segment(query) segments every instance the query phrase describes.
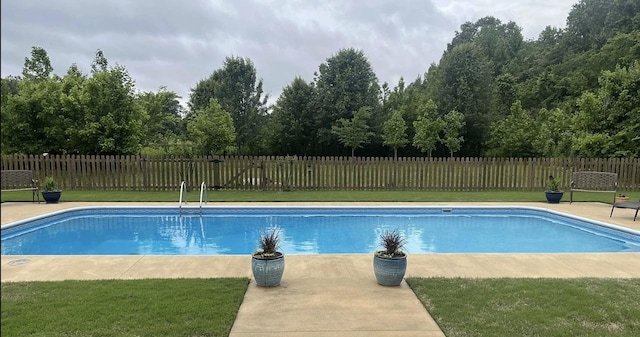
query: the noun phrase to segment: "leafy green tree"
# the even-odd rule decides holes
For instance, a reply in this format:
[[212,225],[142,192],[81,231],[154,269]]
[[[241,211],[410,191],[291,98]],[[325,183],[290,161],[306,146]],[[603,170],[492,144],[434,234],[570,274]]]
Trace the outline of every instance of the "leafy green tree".
[[571,50],[577,52],[583,52],[593,49],[598,49],[617,33],[627,33],[633,30],[640,30],[640,22],[638,15],[640,11],[640,3],[636,0],[582,0],[573,6],[567,18],[567,25],[564,44]]
[[394,149],[394,159],[397,159],[397,149],[402,147],[408,143],[406,131],[407,127],[405,121],[402,116],[402,112],[397,110],[392,113],[391,117],[388,121],[384,123],[383,137],[384,141],[384,145],[389,146]]
[[423,153],[427,152],[429,159],[432,155],[432,151],[436,149],[436,144],[442,141],[439,134],[444,129],[444,122],[441,117],[437,117],[437,105],[430,99],[422,108],[416,121],[413,122],[415,131],[415,135],[413,139],[413,145]]
[[517,101],[517,94],[515,85],[516,81],[515,77],[509,73],[505,73],[496,77],[493,83],[492,101],[492,111],[490,111],[490,120],[494,122],[502,119],[510,113],[511,106]]
[[339,119],[336,124],[332,127],[332,131],[338,138],[341,143],[345,146],[351,148],[351,156],[354,157],[356,148],[361,148],[368,143],[373,135],[368,125],[368,120],[370,116],[370,108],[366,107],[362,107],[354,113],[353,119],[348,120],[344,118]]
[[85,94],[83,90],[84,84],[88,77],[80,71],[76,64],[72,64],[65,75],[61,80],[62,88],[62,92],[60,98],[61,109],[58,116],[64,126],[63,131],[65,136],[66,142],[60,144],[60,150],[66,153],[77,154],[84,153],[82,149],[86,146],[87,139],[85,139],[83,134],[85,129],[86,124],[87,108],[85,104]]
[[25,60],[22,74],[24,78],[28,80],[41,79],[49,78],[53,70],[48,54],[44,48],[33,46],[32,49],[30,58],[25,57]]
[[489,62],[494,76],[500,74],[504,66],[517,54],[523,43],[523,38],[521,32],[521,28],[513,22],[504,24],[498,19],[492,16],[488,16],[480,19],[474,23],[468,22],[460,26],[461,30],[456,32],[452,41],[448,46],[447,53],[458,46],[466,43],[470,43],[478,47],[481,53]]
[[[340,50],[337,54],[329,58],[319,66],[319,71],[316,75],[317,101],[317,113],[315,117],[315,127],[318,137],[318,148],[315,153],[332,154],[338,143],[331,126],[335,125],[338,120],[351,118],[353,111],[358,111],[366,106],[372,115],[379,113],[380,87],[375,74],[368,60],[362,51],[350,48]],[[371,116],[371,120],[378,121],[377,116]]]
[[[17,95],[19,92],[19,83],[21,80],[19,77],[9,76],[8,77],[1,79],[0,90],[0,119],[3,125],[5,124],[10,112],[7,108],[8,101],[10,96]],[[9,146],[5,141],[5,137],[8,141],[12,136],[4,132],[0,132],[1,138],[1,144],[2,154],[6,154],[11,153]]]
[[258,154],[264,151],[266,142],[264,128],[267,124],[267,96],[262,97],[263,93],[263,81],[257,79],[257,74],[254,64],[249,58],[233,57],[227,57],[222,68],[214,71],[210,77],[199,82],[191,92],[189,106],[192,112],[206,107],[212,98],[216,99],[223,109],[231,114],[236,132],[236,145],[239,153]]
[[615,71],[604,71],[600,79],[600,87],[595,93],[589,92],[584,93],[577,102],[579,110],[575,120],[576,134],[573,145],[574,152],[579,156],[596,157],[640,157],[640,62],[636,61],[629,67],[617,67]]
[[136,94],[136,101],[149,117],[145,125],[146,132],[142,142],[144,146],[148,146],[156,148],[163,148],[167,152],[170,144],[176,141],[178,137],[183,135],[184,131],[182,128],[183,125],[181,117],[184,114],[183,109],[178,100],[180,97],[174,92],[168,91],[166,87],[160,87],[157,93],[149,91]]
[[538,111],[536,122],[538,132],[533,141],[533,146],[543,157],[567,157],[572,155],[572,141],[574,137],[573,117],[570,113],[562,109],[558,108],[549,111],[543,108]]
[[462,130],[465,126],[464,115],[457,111],[453,110],[446,114],[443,118],[445,125],[443,130],[444,136],[442,139],[442,142],[449,150],[451,158],[455,152],[459,151],[465,138],[461,134]]
[[30,77],[19,83],[19,90],[20,94],[8,96],[6,105],[3,111],[2,129],[3,145],[3,152],[8,153],[39,154],[46,152],[59,153],[59,148],[65,141],[62,126],[58,117],[60,106],[61,84],[56,78],[37,78]]
[[385,122],[390,118],[394,111],[401,110],[403,106],[406,102],[405,85],[404,78],[401,77],[399,80],[397,85],[391,90],[390,90],[386,81],[383,85],[382,113],[384,116]]
[[493,124],[491,128],[491,133],[489,155],[504,157],[535,157],[540,154],[534,147],[532,140],[536,138],[538,131],[534,119],[523,109],[520,101],[517,101],[512,105],[510,114],[504,119]]
[[488,134],[489,122],[489,110],[491,94],[491,66],[480,48],[472,43],[463,43],[454,47],[443,55],[440,63],[442,78],[442,95],[436,98],[436,104],[443,111],[457,111],[462,114],[467,126],[464,130],[465,148],[464,154],[478,156],[482,154],[484,144]]
[[97,49],[94,60],[91,65],[92,73],[106,72],[108,69],[108,61],[101,50]]
[[[2,135],[3,153],[13,153],[40,154],[45,152],[58,153],[60,144],[65,144],[64,127],[58,115],[61,107],[60,98],[62,87],[58,77],[51,77],[52,68],[46,50],[39,47],[32,47],[31,58],[25,58],[22,74],[24,79],[18,81],[10,82],[3,80]],[[18,87],[7,87],[7,94],[3,85],[12,83]]]
[[315,88],[313,84],[309,84],[299,77],[296,77],[291,84],[284,88],[273,109],[269,130],[271,130],[270,141],[270,146],[274,152],[281,155],[290,154],[296,154],[307,155],[315,140],[315,133],[313,119],[315,110],[313,108],[315,92]]
[[[85,141],[79,145],[78,153],[105,154],[134,154],[139,152],[145,132],[144,124],[148,121],[148,116],[142,108],[135,102],[134,81],[123,66],[117,65],[104,71],[101,70],[93,73],[91,78],[84,81],[81,94],[85,108],[84,126],[78,133],[80,138]],[[93,63],[99,63],[103,61],[97,60]]]
[[196,152],[205,155],[211,155],[220,154],[235,143],[235,130],[231,114],[223,110],[216,100],[212,98],[208,106],[195,112],[195,117],[189,121],[187,129],[189,138],[195,144]]

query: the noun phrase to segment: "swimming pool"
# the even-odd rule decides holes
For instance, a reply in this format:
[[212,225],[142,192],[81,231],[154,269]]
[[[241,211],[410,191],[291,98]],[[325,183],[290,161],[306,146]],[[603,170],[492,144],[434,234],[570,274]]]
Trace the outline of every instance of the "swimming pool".
[[260,232],[270,227],[279,227],[283,238],[280,250],[287,254],[351,254],[370,253],[379,248],[379,234],[386,229],[399,231],[407,240],[406,251],[410,253],[557,253],[580,252],[640,252],[640,232],[542,209],[525,207],[266,207],[208,207],[89,207],[72,209],[7,225],[2,228],[2,255],[225,255],[248,254],[255,250]]

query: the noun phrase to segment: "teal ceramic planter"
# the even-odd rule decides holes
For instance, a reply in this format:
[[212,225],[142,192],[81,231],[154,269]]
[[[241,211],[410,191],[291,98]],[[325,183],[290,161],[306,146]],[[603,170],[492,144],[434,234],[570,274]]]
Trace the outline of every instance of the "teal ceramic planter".
[[400,257],[393,257],[393,258],[374,255],[374,262],[373,260],[374,271],[378,284],[385,286],[399,286],[403,279],[406,271],[407,263],[407,255]]

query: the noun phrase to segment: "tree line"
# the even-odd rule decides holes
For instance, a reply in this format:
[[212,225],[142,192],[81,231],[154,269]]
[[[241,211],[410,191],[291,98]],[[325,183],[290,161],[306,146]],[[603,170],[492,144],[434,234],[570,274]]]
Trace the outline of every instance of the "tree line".
[[186,107],[181,106],[178,95],[162,86],[157,92],[138,92],[125,67],[120,65],[110,66],[102,51],[97,51],[89,74],[83,74],[74,63],[63,76],[54,75],[46,49],[33,47],[30,57],[26,57],[22,74],[1,79],[2,153],[137,154],[213,155],[219,154],[263,155],[440,156],[553,157],[639,157],[640,153],[640,5],[637,0],[582,0],[574,5],[567,17],[566,28],[546,27],[535,40],[524,40],[519,26],[513,22],[504,23],[491,16],[461,25],[439,60],[408,84],[402,78],[392,87],[386,82],[381,84],[363,51],[352,48],[341,49],[320,64],[311,82],[295,76],[271,107],[263,90],[263,82],[250,58],[227,57],[222,66],[192,87]]

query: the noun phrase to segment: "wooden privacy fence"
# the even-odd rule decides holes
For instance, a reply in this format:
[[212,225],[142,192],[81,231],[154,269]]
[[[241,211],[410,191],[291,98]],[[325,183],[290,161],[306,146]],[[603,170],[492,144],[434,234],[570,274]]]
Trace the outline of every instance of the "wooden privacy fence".
[[309,157],[243,156],[161,157],[89,155],[53,155],[45,156],[23,155],[2,155],[2,170],[32,170],[36,179],[43,180],[45,176],[53,176],[63,189],[78,190],[100,190],[177,191],[184,180],[189,189],[199,189],[203,181],[209,189],[254,190],[422,190],[445,191],[524,190],[543,190],[550,175],[560,179],[562,189],[568,189],[573,171],[601,171],[618,173],[619,191],[640,189],[640,158],[580,159],[570,158],[401,158],[395,160],[391,158]]

